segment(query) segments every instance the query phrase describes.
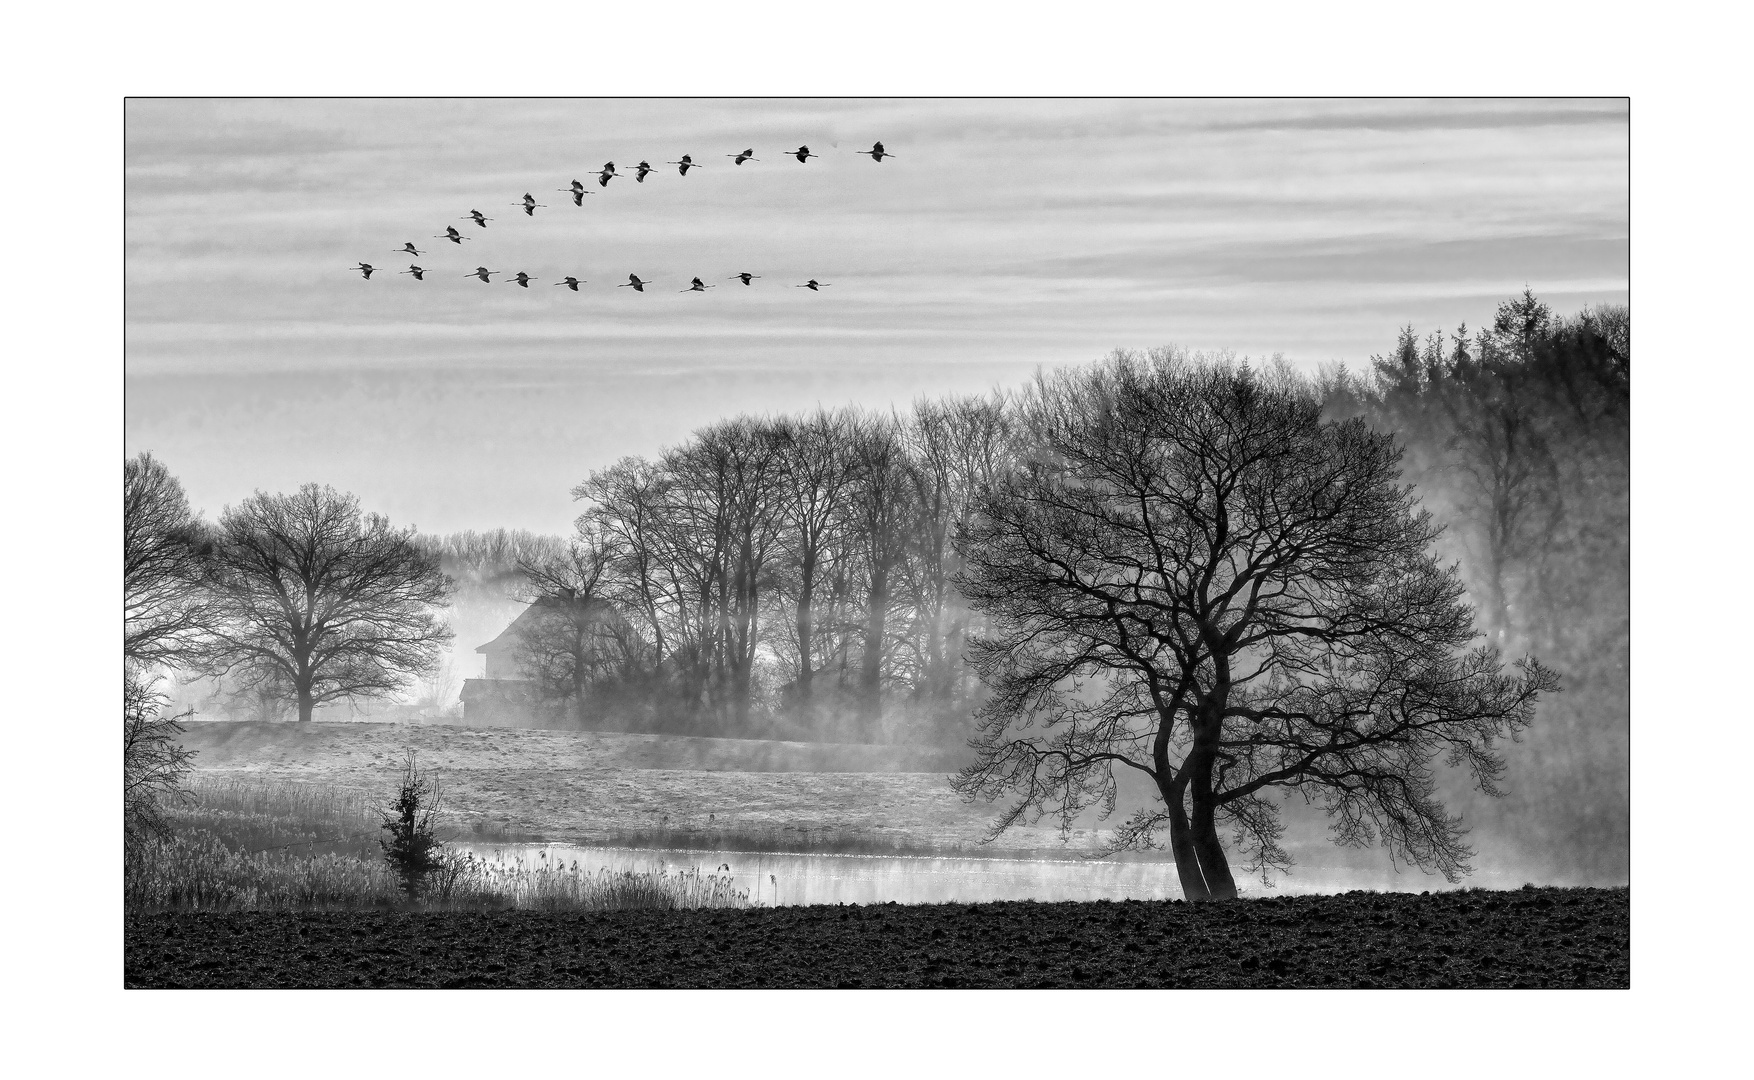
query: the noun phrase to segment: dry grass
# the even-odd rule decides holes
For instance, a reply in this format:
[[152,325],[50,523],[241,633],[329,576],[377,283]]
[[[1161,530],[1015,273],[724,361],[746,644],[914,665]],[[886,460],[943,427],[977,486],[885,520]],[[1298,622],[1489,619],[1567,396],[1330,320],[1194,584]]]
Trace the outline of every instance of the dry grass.
[[[929,771],[907,748],[870,748],[608,733],[425,727],[382,724],[252,724],[217,722],[191,724],[184,744],[197,751],[195,775],[214,780],[271,778],[377,792],[394,788],[407,748],[444,784],[453,829],[462,834],[497,830],[577,844],[796,852],[903,854],[996,852],[979,844],[997,807],[963,803],[948,786],[949,771]],[[1062,850],[1057,829],[1016,828],[999,847],[1019,851]],[[1089,832],[1073,837],[1072,850],[1095,849],[1099,839]]]
[[[197,802],[173,815],[171,840],[144,846],[125,862],[124,899],[129,910],[389,910],[409,907],[398,877],[383,861],[377,839],[381,832],[375,796],[364,790],[281,781],[199,778],[192,786]],[[748,893],[732,889],[729,877],[699,873],[616,873],[548,862],[545,854],[534,863],[477,860],[471,856],[448,856],[443,869],[430,877],[418,907],[430,910],[490,911],[519,908],[548,911],[583,911],[749,906]],[[513,838],[500,830],[475,830],[474,836],[502,842]]]

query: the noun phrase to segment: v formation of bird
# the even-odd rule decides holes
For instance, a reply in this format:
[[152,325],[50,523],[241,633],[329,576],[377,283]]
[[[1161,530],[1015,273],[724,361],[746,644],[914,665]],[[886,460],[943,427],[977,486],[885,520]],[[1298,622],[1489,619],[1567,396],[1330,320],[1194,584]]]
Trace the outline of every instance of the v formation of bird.
[[[594,194],[579,179],[573,179],[569,186],[557,190],[570,195],[574,206],[583,207],[584,196]],[[607,188],[610,181],[630,175],[619,171],[611,160],[595,175],[599,188]],[[446,226],[444,232],[433,237],[459,246],[473,239],[453,226]],[[684,153],[679,160],[664,163],[677,166],[678,174],[685,178],[690,170],[705,167]],[[547,207],[537,202],[532,194],[526,192],[520,201],[510,205],[522,209],[526,216],[534,217],[535,209]],[[856,151],[878,163],[893,156],[879,140],[870,150]],[[643,183],[655,170],[648,160],[640,160],[632,173],[635,183]],[[735,154],[725,154],[737,166],[759,160],[751,147]],[[784,153],[803,164],[819,156],[802,144],[795,150]],[[463,277],[474,277],[485,283],[492,283],[493,276],[503,272],[480,266]],[[485,230],[490,219],[477,209],[472,209],[460,219],[472,221],[477,228]],[[629,280],[618,285],[642,292],[653,281],[630,273]],[[586,280],[570,274],[552,285],[566,287],[575,294]],[[397,271],[421,282],[429,271],[416,264],[410,264],[407,270]],[[532,279],[528,273],[520,271],[505,280],[527,289]],[[706,284],[697,275],[683,292],[702,292],[717,286]],[[748,287],[761,276],[743,271],[726,280],[739,281]],[[426,255],[410,240],[394,251],[420,257]],[[377,267],[363,261],[347,269],[360,271],[368,281]],[[818,291],[832,284],[811,279],[794,287]]]

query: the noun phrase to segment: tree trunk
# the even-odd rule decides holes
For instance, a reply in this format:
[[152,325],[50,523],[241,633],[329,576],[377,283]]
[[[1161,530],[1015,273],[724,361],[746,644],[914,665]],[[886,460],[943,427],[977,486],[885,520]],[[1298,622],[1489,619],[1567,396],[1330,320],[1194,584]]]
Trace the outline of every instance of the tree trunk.
[[866,737],[875,738],[881,718],[881,675],[888,602],[886,570],[876,570],[873,575],[867,611],[864,647],[860,675],[861,705],[860,710]]
[[298,718],[300,722],[309,722],[313,719],[314,701],[308,688],[301,688],[298,692],[298,702],[299,714]]
[[1215,822],[1215,807],[1208,785],[1203,797],[1200,789],[1201,785],[1196,781],[1194,793],[1194,808],[1190,823],[1190,836],[1193,852],[1197,859],[1211,899],[1235,899],[1238,895],[1236,885],[1217,833]]
[[795,685],[800,711],[807,719],[810,712],[813,687],[813,653],[812,638],[813,634],[814,556],[806,553],[801,566],[801,587],[796,609],[796,627],[799,651],[799,670]]
[[1192,839],[1188,819],[1183,802],[1185,780],[1160,783],[1160,791],[1166,803],[1170,819],[1170,836],[1171,848],[1184,898],[1191,902],[1206,900],[1212,898],[1204,880]]

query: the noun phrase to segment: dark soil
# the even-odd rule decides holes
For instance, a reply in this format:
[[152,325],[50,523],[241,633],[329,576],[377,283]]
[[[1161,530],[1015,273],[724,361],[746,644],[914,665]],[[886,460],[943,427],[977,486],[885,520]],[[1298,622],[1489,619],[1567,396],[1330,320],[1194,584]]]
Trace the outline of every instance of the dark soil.
[[1176,987],[1486,987],[1625,988],[1629,986],[1629,890],[1527,887],[1516,891],[1469,890],[1431,894],[1366,893],[1262,899],[1191,905],[1179,901],[848,906],[675,912],[541,913],[136,913],[125,916],[126,987],[503,987],[507,988]]

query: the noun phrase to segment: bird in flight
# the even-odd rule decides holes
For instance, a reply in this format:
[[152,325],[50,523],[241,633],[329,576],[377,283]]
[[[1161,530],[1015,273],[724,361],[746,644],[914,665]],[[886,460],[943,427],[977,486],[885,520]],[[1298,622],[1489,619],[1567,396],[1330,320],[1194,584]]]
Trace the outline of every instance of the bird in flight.
[[615,163],[612,161],[608,161],[598,175],[598,179],[600,187],[606,187],[609,181],[617,176]]
[[650,281],[643,281],[635,274],[630,274],[628,282],[622,283],[616,287],[626,287],[630,286],[643,293],[645,285],[650,284]]
[[462,236],[454,227],[446,226],[446,233],[441,236],[436,236],[433,238],[441,238],[449,240],[460,245],[465,240],[470,238]]
[[411,274],[417,280],[423,280],[425,270],[419,266],[411,264],[408,270],[397,272],[403,274]]
[[752,279],[758,278],[760,276],[744,272],[733,276],[732,280],[741,280],[745,286],[750,285]]
[[590,194],[579,180],[575,179],[571,181],[571,186],[567,188],[557,189],[565,192],[569,192],[573,199],[575,206],[582,206],[582,199],[584,195]]
[[636,182],[643,183],[647,175],[654,170],[647,161],[641,160],[636,167]]
[[810,153],[807,145],[801,145],[797,150],[789,153],[797,158],[800,163],[805,163],[809,157],[820,157],[820,155],[815,155]]
[[573,276],[566,276],[561,282],[552,283],[557,286],[563,285],[567,287],[572,291],[577,292],[580,280]]
[[811,279],[803,284],[794,287],[808,288],[813,291],[817,291],[821,287],[831,287],[829,283],[820,283],[815,279]]
[[[528,273],[519,271],[512,280],[521,287],[527,288],[531,277]],[[508,283],[512,283],[510,280]]]
[[679,161],[672,161],[667,163],[679,166],[679,174],[685,177],[689,169],[702,167],[693,162],[690,154],[684,154]]
[[691,278],[691,285],[689,289],[681,290],[682,292],[697,291],[704,291],[709,288],[717,286],[711,286],[704,284],[700,278],[698,276]]
[[413,242],[411,241],[406,243],[401,249],[395,249],[399,252],[405,252],[410,253],[418,257],[424,254],[417,250]]
[[532,195],[527,192],[523,198],[522,202],[514,205],[521,205],[527,216],[532,216],[535,208],[547,205],[536,203]]
[[761,160],[753,157],[753,149],[747,149],[739,154],[728,154],[724,156],[735,158],[734,163],[739,166],[747,160]]
[[881,141],[873,143],[873,148],[868,151],[859,151],[856,153],[867,155],[872,157],[874,162],[880,163],[885,156],[896,156],[886,151]]
[[347,269],[361,271],[365,280],[369,279],[375,268],[371,264],[362,262],[357,265]]
[[500,273],[499,271],[491,271],[483,267],[478,267],[473,273],[464,275],[477,277],[484,282],[490,283],[490,275]]
[[465,217],[474,221],[480,228],[485,228],[486,222],[493,219],[485,217],[480,211],[472,209]]

